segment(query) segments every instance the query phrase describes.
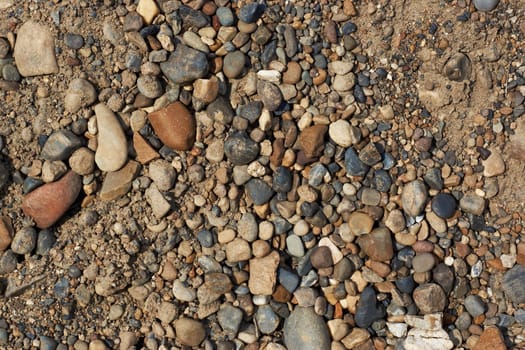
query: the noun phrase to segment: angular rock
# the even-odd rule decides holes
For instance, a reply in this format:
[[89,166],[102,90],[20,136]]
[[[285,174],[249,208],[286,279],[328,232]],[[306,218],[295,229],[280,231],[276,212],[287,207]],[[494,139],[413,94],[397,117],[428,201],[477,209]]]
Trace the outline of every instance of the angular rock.
[[218,79],[214,76],[209,79],[198,79],[194,82],[193,87],[194,87],[193,94],[194,97],[206,103],[211,103],[217,98],[219,90],[219,83]]
[[71,168],[75,172],[80,175],[88,175],[93,173],[95,169],[95,155],[89,148],[85,147],[81,147],[74,152],[69,159],[69,164]]
[[181,44],[179,44],[166,62],[162,62],[160,65],[162,71],[174,84],[181,84],[190,83],[197,79],[204,77],[208,71],[209,66],[207,60],[206,55],[202,52]]
[[201,304],[208,304],[213,302],[218,299],[224,294],[229,292],[232,288],[232,284],[228,275],[222,273],[212,272],[205,275],[205,281],[199,288],[197,292],[197,296]]
[[325,321],[321,316],[317,315],[312,307],[304,307],[296,306],[289,316],[285,321],[283,330],[284,334],[284,341],[288,350],[313,350],[330,349],[330,336]]
[[476,344],[472,349],[475,350],[506,350],[507,348],[502,333],[497,326],[490,326],[485,328],[479,339],[479,340]]
[[11,245],[11,250],[16,254],[22,255],[31,253],[31,251],[35,248],[37,240],[37,234],[36,230],[32,227],[25,227],[18,231],[13,238]]
[[386,261],[392,259],[394,253],[393,249],[393,245],[390,231],[386,228],[375,228],[370,234],[359,236],[358,243],[363,250],[372,260],[377,261]]
[[485,199],[481,197],[474,193],[466,193],[460,200],[459,205],[462,210],[469,213],[476,215],[482,215],[485,208]]
[[270,82],[259,80],[257,83],[257,92],[261,99],[263,103],[265,108],[271,112],[276,111],[280,106],[282,102],[283,98],[281,91],[278,86]]
[[159,153],[136,131],[133,135],[133,146],[137,155],[135,159],[142,164],[146,164],[160,157]]
[[262,180],[254,178],[250,180],[245,186],[248,195],[255,205],[261,205],[268,202],[270,200],[274,193],[272,189],[267,183]]
[[54,224],[69,208],[74,202],[78,196],[82,187],[82,182],[80,177],[72,171],[70,171],[56,182],[46,184],[36,189],[25,196],[22,203],[22,208],[25,214],[33,218],[37,226],[42,229],[47,228]]
[[115,115],[107,105],[100,103],[95,106],[94,108],[97,120],[97,125],[98,131],[97,138],[98,144],[95,156],[95,161],[100,170],[108,172],[116,171],[126,164],[128,151],[127,144],[127,140],[121,125],[119,121]]
[[299,135],[298,139],[298,143],[300,147],[304,152],[307,157],[317,157],[322,153],[324,144],[324,137],[329,128],[325,125],[319,125],[315,125],[305,128]]
[[414,301],[422,314],[427,314],[439,312],[443,312],[447,302],[447,298],[442,288],[438,284],[432,283],[428,283],[421,285],[414,290],[413,295]]
[[195,141],[196,133],[196,122],[195,118],[185,106],[181,102],[177,101],[162,109],[149,114],[148,118],[156,134],[165,145],[175,150],[182,151],[186,151],[191,149]]
[[55,54],[54,38],[49,28],[34,21],[30,20],[22,25],[18,30],[16,42],[14,48],[14,57],[16,62],[17,68],[21,75],[25,77],[41,75],[58,73],[59,69],[56,61]]
[[270,295],[273,293],[277,277],[277,269],[280,259],[279,253],[277,251],[273,251],[265,257],[251,259],[249,263],[250,271],[250,276],[248,284],[250,291],[253,295]]
[[482,164],[484,167],[483,175],[486,177],[492,177],[500,175],[505,172],[505,163],[503,159],[501,154],[496,150],[492,150],[490,155],[487,159],[482,161]]
[[518,304],[525,303],[525,265],[516,265],[506,272],[503,279],[502,285],[504,291],[513,303]]
[[362,212],[356,212],[351,213],[348,219],[348,225],[351,233],[357,236],[371,233],[374,224],[374,220],[367,214]]
[[54,161],[63,160],[67,159],[73,152],[82,145],[81,139],[69,130],[60,130],[51,134],[42,148],[41,157],[46,160]]
[[104,179],[100,193],[101,199],[108,201],[116,199],[124,195],[130,191],[132,181],[137,177],[139,173],[141,168],[140,164],[134,161],[129,161],[123,168],[115,172],[108,173]]
[[355,150],[350,146],[346,151],[344,160],[345,168],[348,174],[352,176],[358,176],[360,177],[365,176],[368,171],[369,167],[360,160]]
[[156,4],[154,0],[140,0],[138,3],[136,10],[137,12],[143,19],[146,24],[151,24],[153,20],[159,13],[159,9]]

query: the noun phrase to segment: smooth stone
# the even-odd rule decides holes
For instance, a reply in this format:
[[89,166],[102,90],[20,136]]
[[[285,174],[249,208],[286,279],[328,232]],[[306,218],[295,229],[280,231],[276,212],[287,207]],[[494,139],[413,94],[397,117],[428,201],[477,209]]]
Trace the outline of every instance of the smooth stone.
[[280,257],[278,251],[273,251],[265,257],[259,258],[254,258],[249,260],[250,274],[248,284],[250,291],[253,295],[271,295],[274,290],[277,278],[277,269],[280,261]]
[[50,135],[43,147],[41,153],[41,157],[46,160],[54,161],[63,160],[67,159],[73,152],[82,145],[82,140],[72,132],[68,130],[59,130]]
[[283,100],[283,97],[281,91],[278,86],[270,82],[259,80],[257,83],[257,93],[261,99],[265,108],[271,112],[276,111],[280,106]]
[[315,248],[314,248],[310,256],[310,260],[313,267],[317,269],[319,269],[328,268],[333,266],[333,261],[330,249],[328,247],[324,246],[320,246]]
[[150,99],[154,99],[162,95],[163,89],[161,84],[157,77],[150,75],[141,75],[137,80],[137,88],[141,94]]
[[230,26],[234,24],[235,19],[233,14],[230,8],[226,7],[218,7],[215,13],[217,16],[222,26]]
[[454,214],[456,210],[457,206],[455,198],[451,195],[447,193],[439,193],[438,195],[434,196],[431,203],[431,207],[434,213],[440,217],[446,219],[451,218]]
[[439,263],[432,271],[433,280],[441,286],[445,292],[447,294],[451,292],[454,284],[455,275],[452,269],[443,263]]
[[160,11],[154,0],[139,0],[136,10],[137,13],[143,18],[144,22],[148,25],[152,23],[154,19],[159,13]]
[[94,103],[97,99],[97,93],[92,83],[85,79],[78,78],[71,81],[70,83],[64,99],[64,107],[67,112],[71,113],[75,113],[81,109],[90,105]]
[[432,168],[427,171],[423,178],[425,182],[432,189],[441,191],[444,187],[444,183],[443,179],[441,175],[441,170],[437,168]]
[[235,133],[229,137],[224,143],[224,151],[228,159],[235,165],[243,165],[247,164],[256,159],[259,154],[260,148],[259,144],[254,141],[242,133]]
[[393,258],[394,254],[393,245],[392,239],[390,231],[386,228],[375,228],[370,234],[366,235],[361,235],[358,239],[358,243],[363,251],[374,261],[387,261]]
[[188,346],[197,346],[204,340],[206,335],[206,331],[202,323],[198,321],[191,319],[183,317],[174,321],[175,330],[178,341],[182,344]]
[[186,302],[190,302],[196,299],[197,295],[195,289],[188,287],[182,282],[179,280],[175,280],[173,283],[172,291],[175,298],[178,300]]
[[229,100],[223,96],[219,96],[216,100],[209,104],[206,110],[209,117],[214,120],[226,125],[232,123],[235,113],[232,108]]
[[261,101],[253,101],[249,103],[241,106],[240,107],[239,115],[244,118],[248,120],[250,123],[254,123],[258,120],[261,115],[263,105]]
[[475,7],[478,11],[482,11],[487,12],[491,11],[495,9],[499,3],[499,0],[473,0],[473,3]]
[[[0,161],[0,191],[4,189],[4,187],[6,187],[9,182],[10,176],[10,172],[6,163]],[[0,138],[0,142],[1,144],[1,140]]]
[[217,318],[220,325],[225,332],[234,338],[236,336],[239,330],[243,317],[243,313],[241,309],[235,307],[228,303],[225,303],[220,309],[217,314]]
[[100,193],[100,198],[107,201],[113,200],[118,198],[128,193],[131,188],[132,181],[137,177],[140,172],[141,167],[139,163],[130,160],[124,167],[117,171],[108,173],[104,179]]
[[262,334],[270,334],[274,332],[277,328],[279,324],[280,320],[276,313],[275,313],[270,305],[260,305],[255,315],[255,319],[257,323],[258,328]]
[[56,182],[46,184],[36,189],[25,196],[22,202],[22,208],[25,215],[32,217],[38,227],[42,229],[47,228],[51,226],[62,217],[62,216],[75,201],[79,194],[82,187],[82,182],[80,176],[70,171]]
[[257,21],[262,15],[266,8],[266,4],[261,3],[252,2],[254,3],[249,3],[242,6],[237,15],[240,20],[246,23],[253,23]]
[[127,140],[121,125],[116,116],[107,105],[100,103],[95,106],[94,108],[96,116],[98,132],[97,137],[98,145],[95,154],[95,161],[99,169],[106,172],[110,172],[115,171],[121,168],[126,164],[128,157],[128,153]]
[[161,191],[168,191],[174,186],[176,178],[176,171],[170,163],[162,159],[160,159],[155,161],[151,162],[148,168],[148,175],[153,181],[157,187]]
[[334,79],[333,78],[333,82],[332,86],[335,91],[342,92],[346,92],[351,90],[355,85],[356,80],[355,75],[355,74],[351,72],[343,75],[336,75]]
[[369,167],[360,160],[355,150],[350,146],[345,152],[344,162],[347,173],[352,176],[358,176],[360,177],[365,176],[368,171]]
[[158,189],[154,183],[145,191],[146,201],[150,206],[154,215],[159,219],[167,215],[167,213],[172,209],[170,204]]
[[388,214],[386,221],[385,219],[385,226],[390,229],[393,233],[397,233],[400,232],[406,228],[406,223],[405,218],[401,210],[395,209]]
[[209,67],[206,55],[202,52],[181,44],[179,44],[173,53],[172,53],[167,61],[160,64],[160,67],[165,76],[169,78],[174,84],[181,84],[190,83],[197,79],[202,78],[207,74]]
[[485,199],[481,197],[474,193],[465,193],[463,197],[460,200],[459,205],[462,210],[469,213],[476,215],[482,215],[485,208]]
[[338,145],[342,147],[350,147],[354,142],[352,135],[352,127],[350,123],[346,120],[340,119],[335,122],[330,124],[329,129],[329,135],[332,140]]
[[362,291],[358,302],[356,308],[356,313],[354,318],[357,326],[363,328],[367,328],[372,325],[372,323],[385,317],[386,312],[385,311],[384,306],[377,302],[375,290],[370,285]]
[[302,241],[300,237],[294,234],[290,235],[286,238],[286,246],[289,253],[291,255],[295,257],[300,257],[304,256],[304,247]]
[[224,57],[223,64],[223,71],[227,78],[231,79],[235,79],[239,77],[243,70],[245,65],[246,59],[244,53],[240,51],[234,51],[229,53]]
[[434,266],[436,262],[436,260],[433,254],[431,253],[422,253],[415,256],[412,261],[412,268],[413,266],[415,272],[420,273],[431,271]]
[[505,172],[505,163],[501,154],[496,150],[492,150],[490,156],[486,160],[482,160],[482,165],[484,166],[483,175],[486,177],[492,177],[500,175]]
[[370,333],[366,330],[361,328],[353,328],[351,332],[340,341],[344,345],[344,349],[357,349],[362,346],[366,346],[367,342],[370,338]]
[[351,213],[347,221],[350,231],[354,235],[358,236],[368,234],[371,232],[374,224],[374,220],[366,213],[360,212],[354,211],[356,212]]
[[306,128],[299,134],[297,142],[307,157],[315,157],[319,156],[322,152],[324,143],[324,137],[327,131],[328,131],[328,127],[325,125],[317,124]]
[[164,108],[149,114],[148,118],[156,134],[163,143],[168,147],[178,151],[186,151],[191,149],[195,141],[196,133],[196,120],[192,113],[180,102],[178,101],[172,103]]
[[255,205],[261,205],[268,202],[274,194],[274,192],[268,184],[262,180],[255,178],[247,182],[245,186],[246,191],[249,197]]
[[427,283],[417,287],[413,293],[413,297],[414,301],[422,314],[430,314],[438,312],[443,312],[447,302],[447,297],[444,292],[442,288],[438,284],[432,283]]
[[54,74],[59,72],[59,68],[56,61],[55,52],[54,38],[49,28],[34,21],[30,20],[23,24],[18,31],[13,54],[18,70],[22,76],[26,77],[49,74]]
[[474,318],[484,314],[486,310],[486,306],[482,299],[477,295],[470,295],[466,297],[464,301],[464,305],[468,313]]
[[292,58],[297,53],[298,49],[298,42],[295,30],[291,25],[285,25],[284,33],[285,45],[285,52],[287,57]]
[[69,165],[73,171],[80,175],[88,175],[93,173],[95,169],[95,155],[89,148],[85,147],[81,147],[72,153],[71,157],[69,159]]
[[374,176],[372,180],[372,184],[374,188],[381,192],[386,193],[390,191],[390,188],[392,184],[392,179],[387,171],[383,169],[379,169],[374,172]]
[[284,323],[283,334],[285,344],[288,350],[311,350],[330,349],[330,336],[325,321],[321,316],[317,315],[312,307],[304,307],[296,306]]
[[423,182],[419,180],[414,180],[404,186],[402,191],[401,198],[403,209],[408,216],[414,217],[418,216],[422,212],[426,205],[428,194],[427,190]]
[[37,240],[37,233],[35,229],[31,227],[25,227],[18,231],[13,238],[11,245],[11,249],[14,253],[22,255],[28,254],[35,248]]
[[119,334],[120,342],[119,348],[122,350],[127,350],[134,347],[137,343],[138,342],[138,338],[134,332],[128,331],[124,331],[126,332],[122,332]]
[[255,217],[252,213],[244,213],[237,224],[237,232],[239,236],[249,242],[253,242],[257,239],[258,231],[258,226],[257,221]]
[[525,303],[525,265],[516,265],[506,272],[504,276],[502,284],[503,290],[507,296],[513,303],[518,304]]
[[0,252],[2,252],[6,250],[10,246],[14,232],[13,230],[12,223],[11,219],[7,216],[1,216],[0,219]]
[[234,263],[249,260],[252,256],[250,244],[242,238],[236,238],[227,244],[225,249],[226,253],[226,259],[230,262]]

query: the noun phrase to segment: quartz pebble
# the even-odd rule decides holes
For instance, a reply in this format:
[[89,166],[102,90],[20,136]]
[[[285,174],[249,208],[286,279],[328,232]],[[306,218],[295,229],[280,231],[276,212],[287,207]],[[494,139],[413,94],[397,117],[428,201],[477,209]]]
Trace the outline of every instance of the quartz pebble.
[[99,169],[103,171],[110,172],[120,169],[126,162],[128,157],[127,140],[121,125],[115,114],[111,111],[107,105],[101,103],[94,107],[97,119],[98,134],[97,135],[98,146],[95,155],[95,161]]

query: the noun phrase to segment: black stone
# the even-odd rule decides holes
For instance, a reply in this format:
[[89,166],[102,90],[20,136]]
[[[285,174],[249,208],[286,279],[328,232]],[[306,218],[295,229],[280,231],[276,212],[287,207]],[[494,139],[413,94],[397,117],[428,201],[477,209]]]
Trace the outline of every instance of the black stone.
[[372,286],[368,286],[362,292],[358,303],[356,308],[355,321],[357,326],[361,328],[366,328],[371,327],[372,323],[385,317],[386,313],[383,305],[378,303],[376,297],[376,293]]
[[64,38],[65,43],[69,48],[76,49],[80,49],[84,44],[84,40],[82,36],[78,34],[67,33]]
[[442,218],[447,219],[453,216],[456,210],[457,206],[455,198],[451,195],[447,193],[440,193],[432,199],[431,206],[432,209],[435,214]]
[[231,136],[225,141],[224,146],[224,150],[227,157],[234,165],[242,165],[247,164],[256,159],[258,155],[260,150],[260,146],[256,142],[252,140],[242,133],[236,133]]
[[382,192],[387,192],[389,191],[392,184],[392,180],[389,174],[386,170],[380,169],[375,171],[374,176],[372,180],[373,187],[379,191]]
[[239,115],[244,118],[246,119],[251,123],[252,123],[256,122],[259,118],[260,117],[263,106],[263,105],[261,101],[253,101],[249,103],[240,107]]
[[284,167],[279,166],[281,167],[277,167],[273,174],[273,178],[272,187],[276,192],[285,193],[290,191],[292,186],[292,175],[289,169]]
[[454,279],[455,279],[453,270],[443,263],[439,263],[432,271],[433,280],[441,286],[445,292],[447,294],[451,292],[454,284]]
[[355,150],[351,147],[346,150],[345,154],[345,158],[344,162],[347,173],[353,176],[365,176],[368,171],[369,167],[360,160]]

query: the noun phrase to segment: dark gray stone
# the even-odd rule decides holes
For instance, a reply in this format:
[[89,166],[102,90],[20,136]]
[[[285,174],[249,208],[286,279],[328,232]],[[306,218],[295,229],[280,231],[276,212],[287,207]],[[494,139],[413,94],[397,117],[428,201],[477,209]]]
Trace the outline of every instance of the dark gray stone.
[[272,188],[277,192],[282,193],[286,193],[290,191],[292,186],[292,175],[289,169],[285,167],[277,167],[273,174],[273,179]]
[[386,314],[385,310],[383,306],[377,302],[375,290],[371,286],[367,286],[362,292],[358,303],[356,308],[355,321],[357,325],[362,328],[367,328],[372,325],[372,323],[383,318]]
[[236,133],[231,136],[225,141],[224,146],[224,150],[227,157],[234,165],[242,165],[247,164],[256,159],[258,155],[260,150],[260,146],[256,142],[252,140],[242,133]]
[[279,324],[280,320],[279,316],[277,315],[269,305],[261,305],[258,309],[255,315],[255,319],[258,327],[260,331],[264,334],[270,334],[274,332],[277,328]]
[[253,23],[257,21],[262,15],[267,7],[263,4],[261,4],[256,2],[252,2],[243,6],[238,13],[238,18],[242,21],[248,23]]
[[0,161],[0,191],[9,183],[10,175],[8,167],[6,163]]
[[206,110],[207,113],[210,118],[223,124],[230,124],[234,118],[235,114],[228,99],[223,96],[219,96],[216,100],[209,104]]
[[263,106],[262,102],[258,101],[253,101],[245,105],[242,105],[239,110],[239,115],[244,118],[248,120],[251,124],[252,123],[256,122],[259,118],[261,114]]
[[351,147],[346,150],[344,162],[347,173],[352,176],[365,176],[368,171],[369,167],[360,160],[355,150]]
[[431,206],[435,214],[442,218],[448,219],[453,216],[456,210],[457,206],[456,200],[451,194],[445,193],[440,193],[432,199]]
[[54,245],[56,241],[56,239],[52,231],[47,230],[43,230],[38,233],[38,236],[36,250],[36,254],[44,256],[44,255],[48,255],[50,250]]
[[210,21],[209,17],[200,11],[195,10],[187,6],[184,5],[179,7],[178,13],[182,20],[183,28],[185,29],[194,28],[199,29],[208,25]]
[[41,153],[41,157],[46,160],[56,161],[59,160],[65,160],[78,148],[82,145],[81,139],[72,132],[68,130],[60,130],[50,135],[43,147]]
[[464,305],[469,314],[473,317],[477,317],[481,315],[485,312],[486,308],[486,306],[482,299],[477,295],[470,295],[465,298]]
[[52,338],[45,336],[40,336],[40,350],[54,350],[57,348],[58,342]]
[[219,323],[223,330],[229,335],[233,337],[237,335],[243,317],[243,313],[240,309],[235,307],[230,304],[225,304],[217,313]]
[[13,253],[11,249],[7,249],[0,258],[0,275],[4,275],[9,273],[15,270],[17,266],[17,258],[15,254]]
[[33,227],[25,227],[18,231],[15,235],[11,244],[11,248],[14,253],[22,255],[30,253],[34,249],[36,245],[37,237],[37,233]]
[[288,350],[319,350],[330,349],[330,336],[325,321],[321,316],[317,315],[312,307],[301,307],[297,306],[286,320],[283,328],[285,344]]
[[167,62],[161,62],[160,66],[163,73],[173,82],[177,84],[182,84],[192,82],[197,79],[203,77],[207,74],[209,66],[206,56],[203,52],[194,49],[181,44],[180,44],[170,56]]
[[82,36],[78,34],[67,33],[64,37],[64,41],[66,45],[67,46],[72,49],[80,49],[84,44],[84,40]]
[[268,184],[262,180],[258,179],[251,179],[245,186],[248,195],[254,203],[256,205],[261,205],[268,202],[271,198],[273,196],[274,192]]
[[265,108],[272,112],[277,110],[283,101],[283,97],[281,91],[278,86],[270,82],[260,80],[257,84],[257,92],[262,101]]
[[525,265],[515,265],[513,268],[506,272],[504,276],[502,285],[504,291],[511,301],[516,304],[525,303]]

